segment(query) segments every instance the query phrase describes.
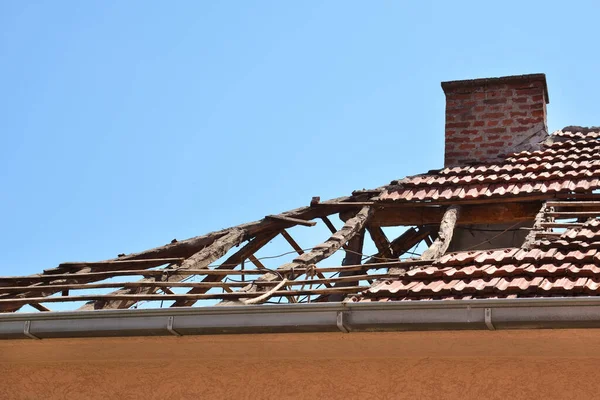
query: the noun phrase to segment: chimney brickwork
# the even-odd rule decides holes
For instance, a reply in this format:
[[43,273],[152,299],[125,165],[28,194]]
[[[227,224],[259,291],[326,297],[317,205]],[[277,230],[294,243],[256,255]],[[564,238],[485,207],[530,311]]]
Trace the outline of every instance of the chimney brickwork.
[[546,105],[549,102],[545,74],[533,74],[496,78],[442,82],[442,87],[446,96],[445,153],[445,166],[456,166],[499,161],[507,154],[515,151],[532,150],[547,136]]

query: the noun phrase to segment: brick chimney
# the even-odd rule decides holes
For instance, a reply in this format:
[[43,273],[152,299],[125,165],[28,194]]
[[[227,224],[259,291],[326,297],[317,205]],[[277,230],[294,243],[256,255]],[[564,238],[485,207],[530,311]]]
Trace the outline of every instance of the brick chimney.
[[536,149],[539,143],[547,136],[546,105],[549,101],[545,75],[540,74],[524,75],[481,79],[441,82],[446,97],[445,154],[445,166],[455,166],[500,161],[506,154],[516,151]]

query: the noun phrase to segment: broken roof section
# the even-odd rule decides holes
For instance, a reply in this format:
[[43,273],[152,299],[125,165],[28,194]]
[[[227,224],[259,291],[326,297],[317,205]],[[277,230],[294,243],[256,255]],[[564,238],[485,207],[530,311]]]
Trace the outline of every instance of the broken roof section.
[[[201,236],[100,262],[67,262],[36,275],[0,277],[0,312],[13,312],[28,304],[41,311],[49,311],[54,303],[86,302],[79,310],[130,308],[142,301],[159,301],[166,307],[188,307],[207,301],[209,305],[262,304],[274,301],[288,303],[391,301],[411,300],[575,296],[597,295],[600,284],[600,259],[596,252],[600,245],[600,200],[595,192],[599,187],[600,129],[571,127],[550,135],[544,132],[547,94],[544,75],[522,76],[446,84],[446,168],[421,175],[405,178],[376,189],[354,191],[351,196],[325,201],[313,198],[309,206]],[[277,237],[286,241],[296,256],[270,269],[257,253]],[[290,228],[323,226],[332,233],[308,249],[301,247],[290,232]],[[404,232],[390,241],[383,227],[406,227]],[[343,265],[325,265],[325,261],[338,252],[344,255]],[[365,240],[370,240],[377,249],[376,254],[364,254]],[[416,257],[409,251],[420,243],[428,249]],[[344,225],[336,227],[332,217],[339,216]],[[503,135],[513,139],[503,141]]]

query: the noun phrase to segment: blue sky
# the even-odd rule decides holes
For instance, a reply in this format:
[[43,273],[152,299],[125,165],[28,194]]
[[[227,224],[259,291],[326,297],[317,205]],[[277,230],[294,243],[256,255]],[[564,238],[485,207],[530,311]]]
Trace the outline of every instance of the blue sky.
[[346,195],[354,189],[375,187],[404,176],[443,166],[444,96],[439,83],[446,80],[546,72],[550,95],[549,128],[598,124],[599,63],[597,17],[600,6],[595,2],[505,2],[212,1],[4,1],[0,3],[0,186],[0,275],[31,274],[64,261],[105,259],[264,217],[269,214],[307,205],[313,195],[324,199]]

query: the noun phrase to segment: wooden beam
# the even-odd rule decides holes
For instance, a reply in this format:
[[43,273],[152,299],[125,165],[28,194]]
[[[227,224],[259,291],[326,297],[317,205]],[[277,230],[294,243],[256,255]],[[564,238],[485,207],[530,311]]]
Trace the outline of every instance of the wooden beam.
[[[454,205],[447,208],[441,221],[438,236],[429,248],[422,253],[420,260],[434,260],[440,257],[445,253],[449,246],[453,236],[455,226],[456,226],[461,210],[459,206]],[[395,267],[389,270],[391,274],[400,274],[404,272],[403,268]]]
[[575,201],[550,201],[546,202],[546,206],[549,207],[599,207],[600,209],[600,201],[581,201],[577,200]]
[[[461,225],[505,223],[512,223],[520,221],[532,221],[540,208],[542,202],[532,202],[530,203],[500,203],[494,204],[462,206],[463,210],[461,218],[457,224]],[[412,208],[385,208],[376,210],[370,222],[371,226],[402,226],[439,224],[439,222],[443,217],[446,208],[438,206],[429,206],[419,207],[415,206]]]
[[539,227],[546,228],[574,228],[581,227],[586,224],[584,223],[577,222],[567,223],[547,222],[546,222],[541,222]]
[[248,258],[260,271],[261,269],[263,270],[266,268],[263,263],[259,260],[252,254],[248,256]]
[[[265,292],[243,292],[239,291],[230,293],[174,294],[116,294],[94,295],[83,295],[62,297],[62,296],[7,299],[0,299],[0,304],[6,305],[7,304],[20,307],[26,304],[36,304],[48,302],[56,302],[101,301],[106,303],[113,302],[123,303],[126,302],[134,304],[141,300],[152,301],[195,301],[205,299],[236,299],[257,297],[262,296]],[[369,287],[367,286],[349,286],[351,287],[328,288],[293,290],[280,290],[272,292],[271,297],[280,297],[303,295],[313,295],[337,293],[356,293]]]
[[298,244],[285,229],[281,231],[281,234],[292,247],[299,255],[303,255],[304,251]]
[[534,244],[537,238],[536,233],[545,228],[541,225],[546,219],[546,212],[547,206],[544,202],[541,206],[536,214],[532,228],[526,236],[521,248],[526,249],[530,249]]
[[[362,208],[354,217],[347,220],[342,228],[336,232],[327,240],[319,245],[315,246],[311,251],[300,255],[290,263],[278,267],[277,271],[281,276],[293,275],[296,269],[306,268],[319,262],[333,254],[357,234],[364,229],[371,215],[371,208],[367,206]],[[241,293],[252,293],[259,290],[261,282],[279,280],[279,274],[269,272],[258,278],[255,282],[240,290]],[[219,305],[225,305],[238,304],[224,301]]]
[[327,216],[325,216],[321,217],[322,220],[328,228],[332,233],[336,233],[337,231],[337,230],[331,221]]
[[[210,245],[199,251],[188,258],[177,268],[173,270],[172,274],[165,277],[165,281],[172,282],[177,282],[182,280],[189,275],[178,274],[178,271],[184,271],[187,269],[203,269],[208,268],[209,264],[220,258],[225,254],[233,247],[240,244],[244,240],[245,234],[244,230],[234,229],[222,237],[216,240]],[[106,309],[118,309],[129,308],[136,302],[132,300],[118,301],[96,301],[83,305],[79,310]],[[110,293],[114,295],[139,294],[152,293],[156,291],[158,287],[154,286],[152,287],[138,288],[130,289],[126,288]],[[155,281],[149,278],[145,278],[141,281]]]
[[383,261],[397,259],[427,237],[432,231],[432,227],[421,227],[417,228],[411,227],[404,232],[390,243],[391,255],[389,258],[378,252],[378,253],[373,256],[366,262],[367,264],[376,263]]
[[269,215],[264,218],[268,219],[277,220],[277,221],[286,222],[293,225],[301,225],[311,227],[316,225],[316,222],[312,221],[309,221],[301,219],[283,216],[284,215]]
[[587,218],[600,216],[600,211],[562,211],[558,212],[557,210],[553,212],[546,212],[546,217],[563,218],[578,218],[587,217]]
[[30,303],[29,305],[37,310],[41,312],[50,312],[51,310],[41,304],[37,303]]

